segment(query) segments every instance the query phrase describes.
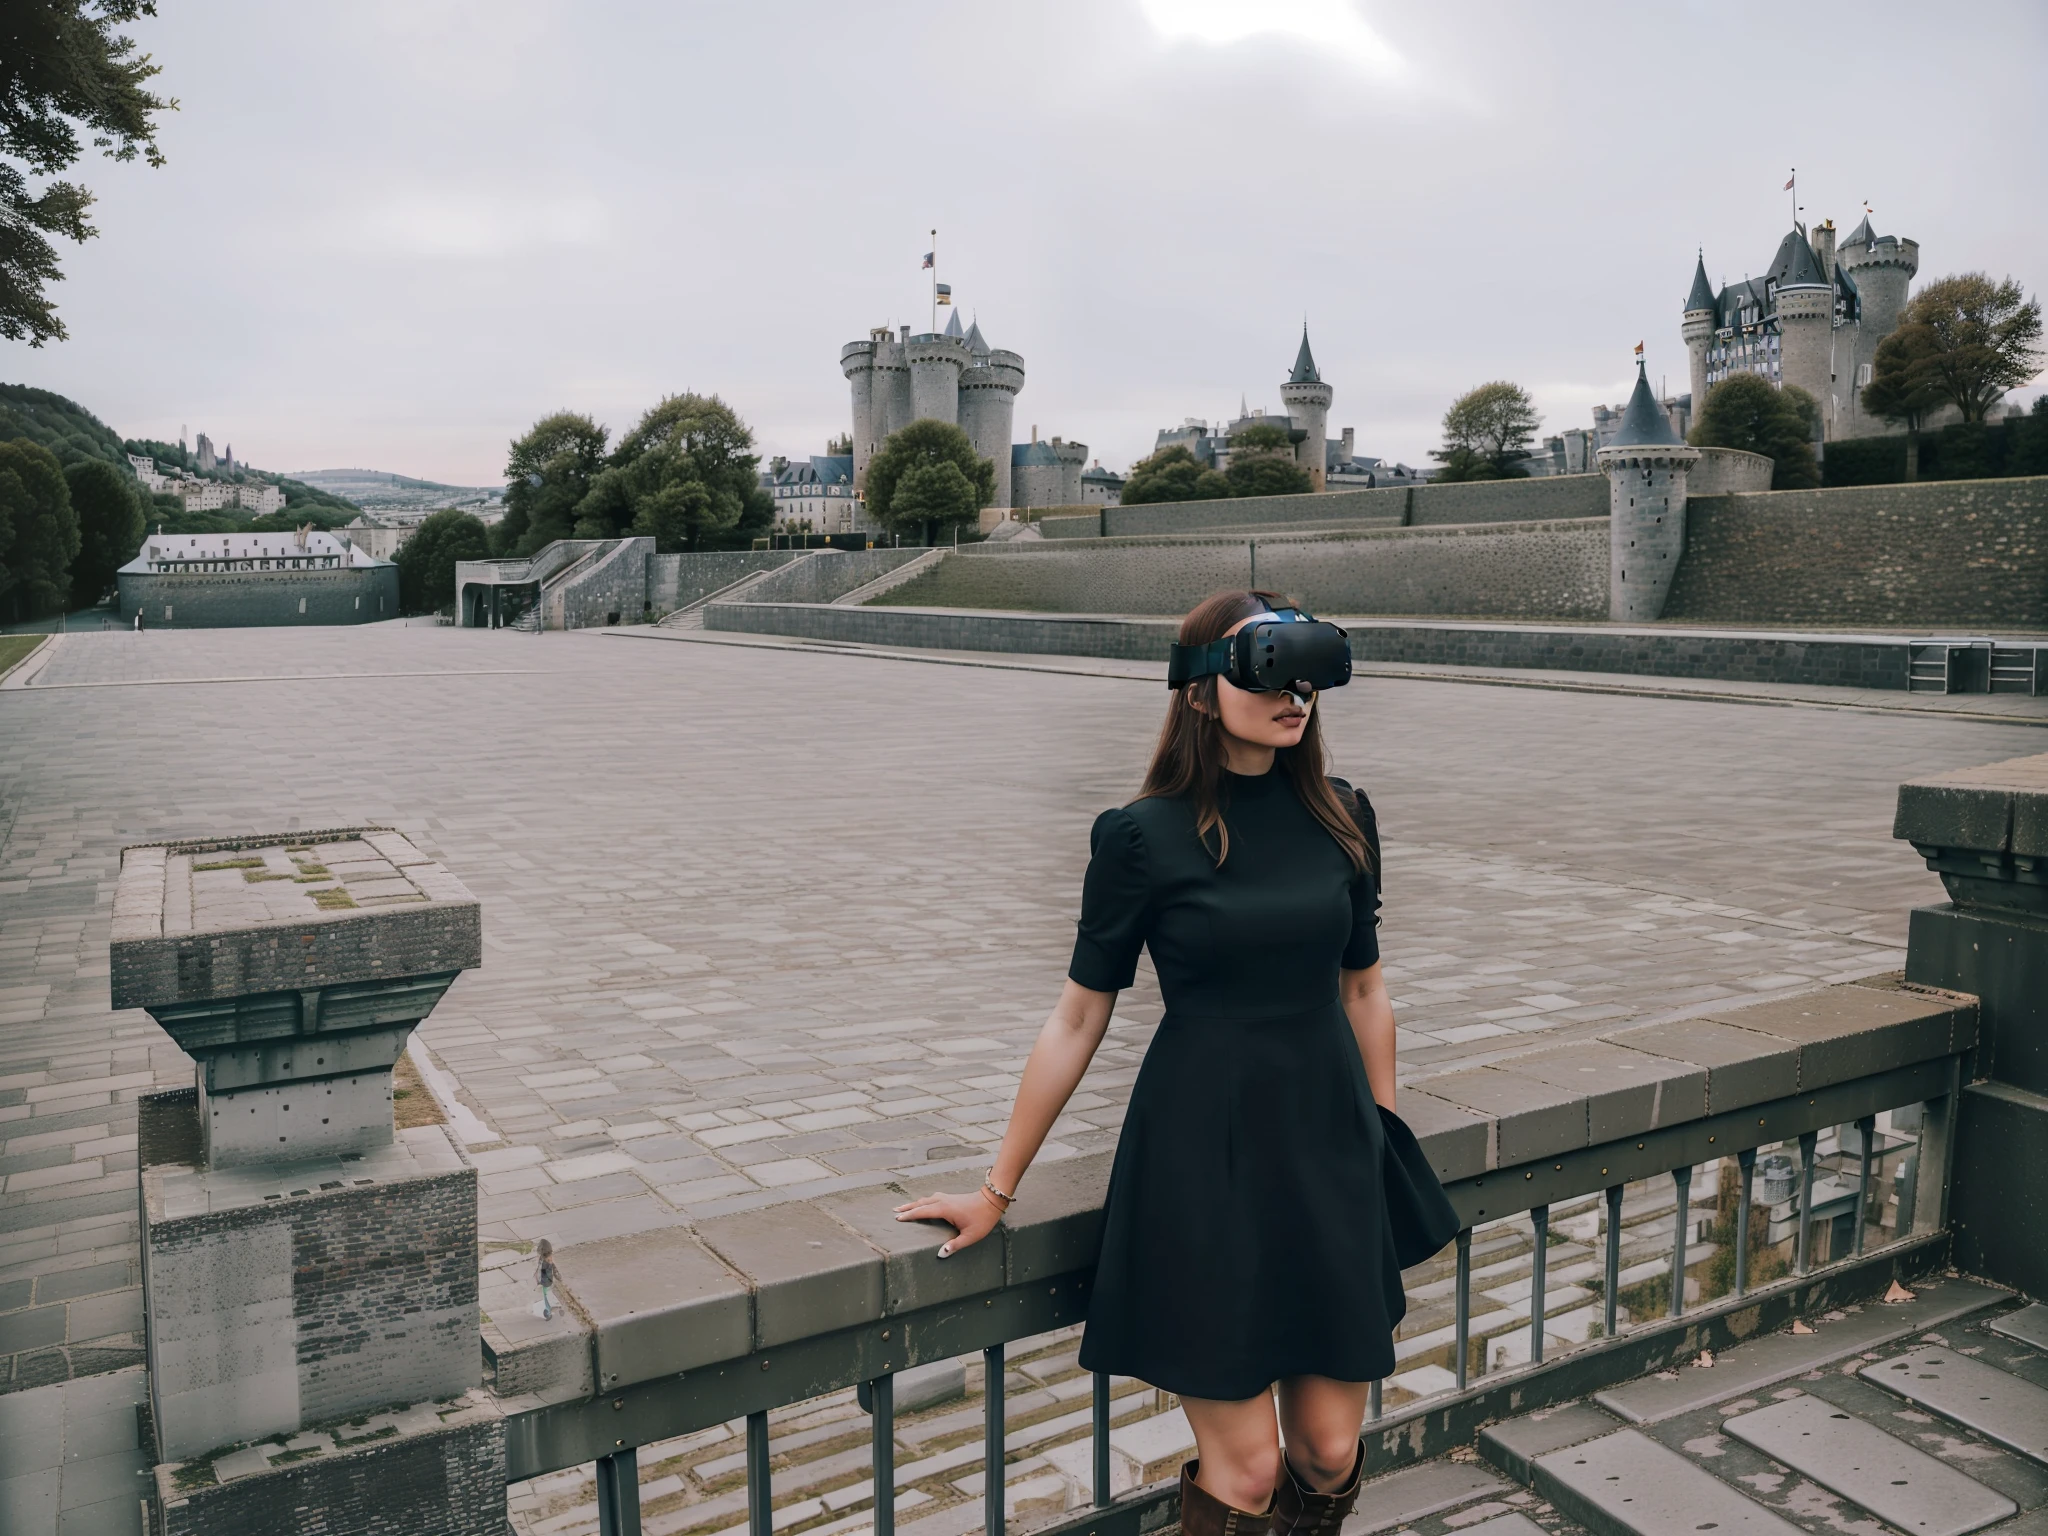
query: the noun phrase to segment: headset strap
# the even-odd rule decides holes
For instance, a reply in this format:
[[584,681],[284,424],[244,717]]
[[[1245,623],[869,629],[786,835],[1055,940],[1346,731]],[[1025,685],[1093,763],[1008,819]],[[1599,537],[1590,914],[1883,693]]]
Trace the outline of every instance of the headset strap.
[[1169,672],[1167,681],[1170,689],[1178,689],[1202,677],[1227,674],[1231,667],[1235,644],[1234,637],[1225,637],[1208,643],[1195,645],[1171,644],[1169,648]]

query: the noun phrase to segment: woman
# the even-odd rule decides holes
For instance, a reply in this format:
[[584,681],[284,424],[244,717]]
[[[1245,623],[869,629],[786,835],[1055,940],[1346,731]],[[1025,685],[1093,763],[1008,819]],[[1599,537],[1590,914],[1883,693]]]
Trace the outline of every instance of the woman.
[[[1079,1362],[1090,1369],[1132,1375],[1178,1395],[1196,1438],[1197,1458],[1181,1470],[1185,1536],[1334,1533],[1355,1501],[1364,1460],[1360,1431],[1371,1382],[1392,1371],[1392,1329],[1406,1310],[1399,1273],[1453,1237],[1458,1220],[1406,1127],[1395,1116],[1395,1026],[1379,963],[1377,837],[1370,803],[1341,780],[1326,777],[1314,693],[1254,691],[1212,674],[1177,687],[1139,799],[1096,820],[1070,977],[1027,1062],[1000,1155],[977,1193],[926,1197],[898,1207],[899,1220],[942,1220],[956,1228],[941,1257],[988,1235],[1081,1078],[1148,944],[1167,1007],[1132,1091],[1105,1200],[1104,1233]],[[1181,647],[1202,646],[1285,609],[1274,593],[1251,591],[1212,595],[1183,620]]]

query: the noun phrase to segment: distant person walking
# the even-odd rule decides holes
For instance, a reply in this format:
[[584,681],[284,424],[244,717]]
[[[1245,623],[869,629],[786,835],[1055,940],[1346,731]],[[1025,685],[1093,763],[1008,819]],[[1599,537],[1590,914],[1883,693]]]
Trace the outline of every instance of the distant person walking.
[[1185,1536],[1334,1536],[1356,1500],[1365,1460],[1361,1429],[1371,1382],[1393,1371],[1392,1331],[1406,1311],[1400,1273],[1453,1238],[1460,1223],[1408,1128],[1395,1115],[1395,1025],[1376,940],[1380,865],[1375,815],[1365,795],[1326,773],[1314,689],[1349,677],[1348,641],[1326,624],[1319,644],[1341,647],[1341,677],[1260,681],[1224,640],[1253,622],[1310,622],[1269,591],[1238,591],[1209,597],[1182,621],[1168,714],[1138,800],[1096,818],[1068,981],[1028,1060],[998,1157],[976,1193],[931,1195],[897,1207],[899,1220],[940,1220],[956,1228],[941,1257],[983,1239],[997,1224],[1104,1036],[1119,992],[1132,983],[1140,949],[1149,947],[1166,1007],[1131,1093],[1106,1196],[1103,1235],[1079,1362],[1086,1368],[1133,1376],[1180,1396],[1198,1451],[1180,1475]]
[[558,1271],[552,1260],[552,1245],[550,1240],[542,1237],[537,1244],[538,1259],[536,1277],[541,1294],[541,1315],[544,1320],[551,1319],[554,1311],[554,1301],[553,1292],[558,1283]]

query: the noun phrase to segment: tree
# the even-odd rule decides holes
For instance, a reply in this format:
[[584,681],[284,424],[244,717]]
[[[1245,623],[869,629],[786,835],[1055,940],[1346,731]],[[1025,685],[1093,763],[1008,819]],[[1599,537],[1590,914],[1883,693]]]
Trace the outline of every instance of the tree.
[[[1996,283],[1983,273],[1962,273],[1928,284],[1909,302],[1898,333],[1915,332],[1891,358],[1891,390],[1925,391],[1940,402],[1954,405],[1965,422],[1981,422],[2003,394],[2027,383],[2042,366],[2042,315],[2040,301],[2027,299],[2020,285],[2009,277]],[[1873,381],[1867,390],[1878,388],[1879,367],[1873,366]],[[1873,363],[1886,361],[1883,345]],[[1889,393],[1880,393],[1881,402],[1895,398]]]
[[1864,388],[1862,399],[1865,409],[1904,426],[1907,436],[1904,478],[1909,481],[1919,478],[1919,434],[1927,415],[1945,403],[1945,396],[1930,373],[1939,347],[1932,327],[1908,322],[1901,325],[1881,342],[1874,356],[1872,382]]
[[1772,490],[1816,488],[1821,480],[1812,445],[1819,434],[1819,407],[1811,395],[1796,386],[1776,387],[1760,374],[1745,372],[1732,374],[1710,389],[1690,435],[1693,446],[1730,448],[1761,454],[1774,460]]
[[655,538],[662,553],[744,547],[773,521],[772,501],[760,487],[752,431],[720,397],[686,393],[663,398],[621,439],[604,474],[595,482],[580,514],[579,526],[614,531],[583,536],[617,536],[626,532]]
[[[973,520],[979,509],[994,500],[995,465],[976,454],[967,433],[952,424],[928,418],[912,422],[889,437],[869,464],[865,490],[869,512],[888,529],[920,534],[926,543],[935,543],[943,527]],[[941,466],[951,466],[959,477],[959,482],[939,471]]]
[[65,477],[56,457],[47,449],[25,440],[0,443],[0,608],[17,620],[61,612],[70,589],[69,572],[80,545],[78,526]]
[[1529,445],[1541,420],[1528,393],[1513,382],[1493,381],[1477,387],[1455,400],[1443,418],[1445,446],[1431,454],[1445,466],[1436,478],[1440,480],[1486,480],[1525,477],[1527,472],[1520,462],[1529,457]]
[[44,287],[62,277],[52,235],[83,243],[98,233],[86,220],[94,196],[79,184],[53,180],[32,191],[29,179],[53,177],[75,163],[84,152],[81,131],[108,158],[126,163],[140,156],[153,167],[165,163],[156,143],[156,114],[177,108],[144,88],[161,70],[115,28],[156,12],[153,0],[16,0],[0,25],[6,44],[0,48],[0,336],[38,346],[67,334]]
[[1230,495],[1242,497],[1308,493],[1312,488],[1312,479],[1296,460],[1292,440],[1286,429],[1262,421],[1231,435],[1229,467],[1223,472]]
[[69,465],[64,474],[77,523],[80,543],[70,571],[70,606],[80,609],[95,606],[115,585],[117,568],[134,558],[142,542],[145,526],[141,487],[131,474],[99,460],[86,460]]
[[1184,445],[1172,445],[1133,465],[1120,496],[1121,505],[1132,505],[1214,499],[1232,496],[1234,492],[1225,476],[1206,466]]
[[494,536],[497,553],[528,556],[548,543],[573,536],[578,509],[604,464],[608,430],[584,415],[564,411],[543,418],[510,446],[507,464],[507,511]]
[[455,600],[455,563],[489,558],[489,539],[484,525],[472,515],[459,509],[449,508],[429,514],[396,553],[394,562],[398,568],[401,610],[410,613],[425,613],[451,606]]

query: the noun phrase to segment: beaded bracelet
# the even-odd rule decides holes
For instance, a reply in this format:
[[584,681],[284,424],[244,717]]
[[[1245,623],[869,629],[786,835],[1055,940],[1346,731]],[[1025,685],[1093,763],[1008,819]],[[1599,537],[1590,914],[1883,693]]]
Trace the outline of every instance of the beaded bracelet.
[[1002,1207],[1005,1211],[1015,1200],[1014,1194],[1003,1192],[993,1181],[993,1170],[992,1166],[982,1181],[982,1189],[995,1197],[1002,1203]]

